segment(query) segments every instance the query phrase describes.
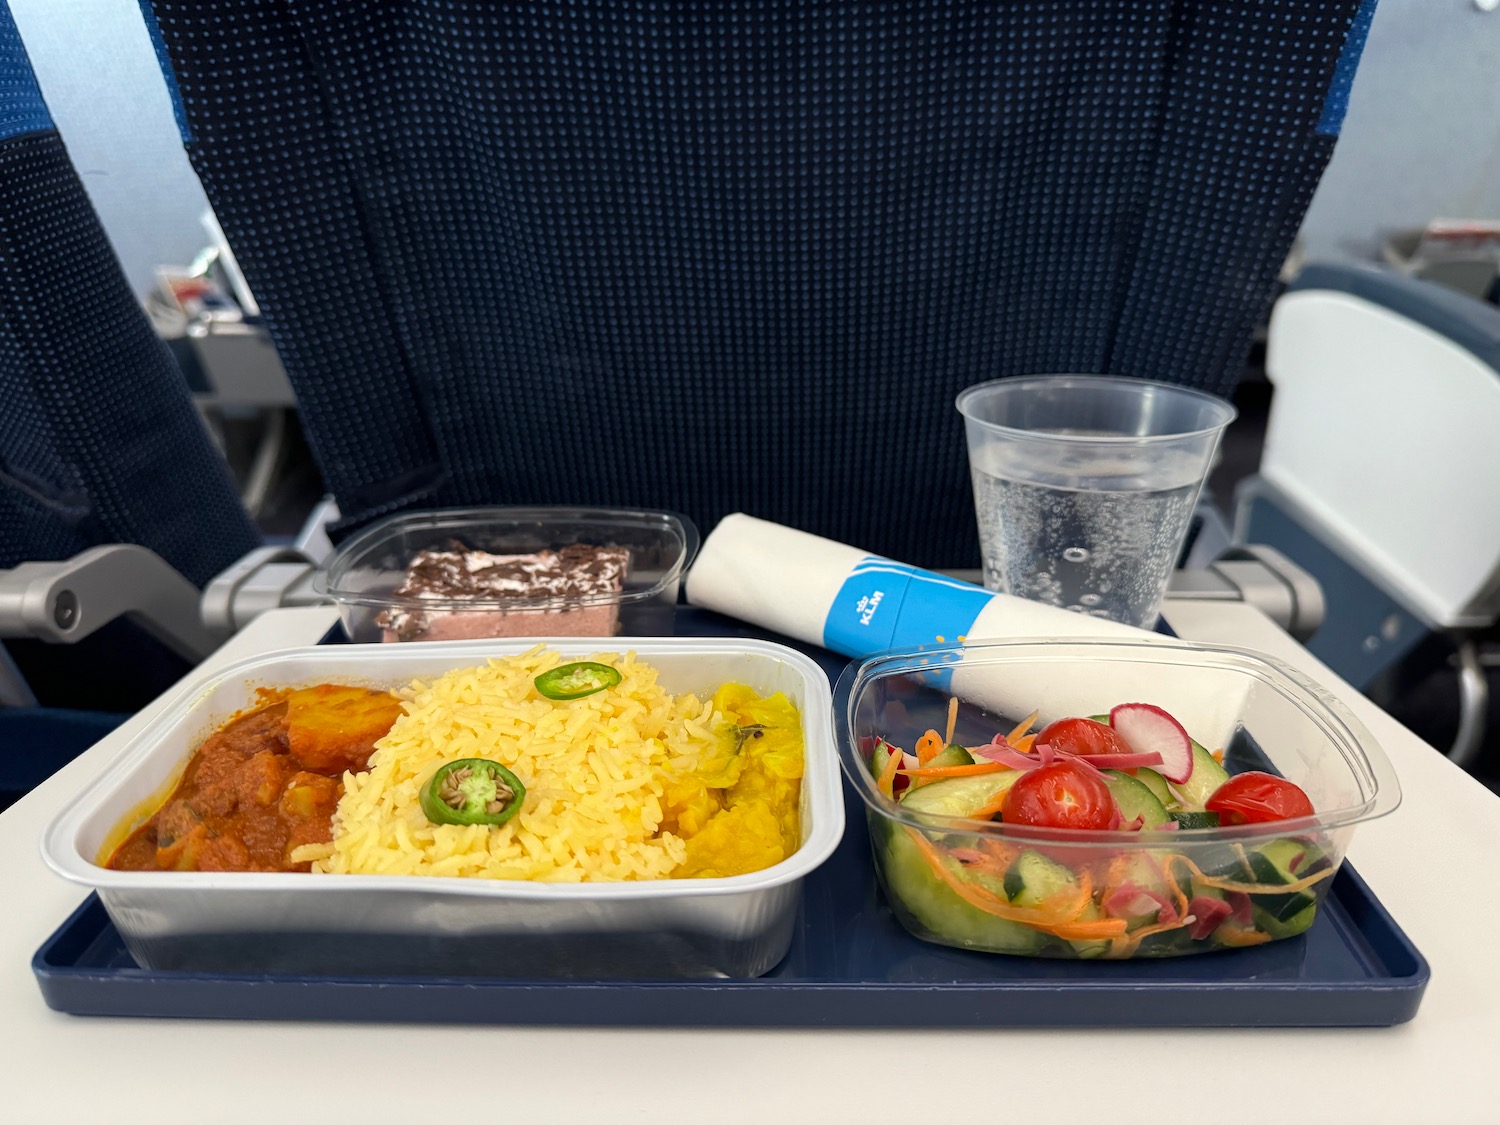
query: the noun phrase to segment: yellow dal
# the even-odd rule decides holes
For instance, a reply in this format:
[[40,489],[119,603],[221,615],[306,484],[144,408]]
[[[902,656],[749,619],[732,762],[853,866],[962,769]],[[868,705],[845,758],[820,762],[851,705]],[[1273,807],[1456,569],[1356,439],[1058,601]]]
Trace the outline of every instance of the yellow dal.
[[[798,817],[803,751],[800,715],[785,695],[761,698],[745,685],[725,684],[710,700],[668,694],[657,682],[657,671],[629,654],[597,653],[587,658],[610,665],[622,673],[619,685],[580,699],[556,702],[535,691],[536,676],[572,659],[540,647],[521,656],[491,660],[483,667],[456,670],[402,692],[406,711],[377,745],[366,773],[344,775],[345,792],[334,816],[332,844],[300,848],[293,859],[312,861],[313,871],[328,873],[437,875],[568,882],[728,876],[763,869],[789,856],[800,844]],[[502,826],[432,825],[420,808],[419,793],[428,778],[447,762],[476,757],[499,761],[527,787],[522,812]]]

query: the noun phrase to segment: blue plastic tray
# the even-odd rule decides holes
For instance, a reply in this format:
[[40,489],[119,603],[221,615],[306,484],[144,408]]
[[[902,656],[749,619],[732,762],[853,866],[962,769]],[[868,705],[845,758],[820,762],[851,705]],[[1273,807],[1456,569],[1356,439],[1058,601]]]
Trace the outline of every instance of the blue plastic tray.
[[[80,1015],[462,1023],[529,1025],[784,1027],[1156,1027],[1389,1026],[1414,1017],[1430,974],[1425,960],[1350,866],[1344,865],[1315,924],[1303,936],[1248,949],[1150,961],[1066,962],[971,953],[918,941],[900,927],[875,886],[862,807],[848,794],[846,836],[830,859],[806,879],[797,929],[789,954],[772,972],[760,978],[701,981],[552,981],[429,977],[391,978],[209,974],[153,971],[137,967],[99,901],[93,895],[37,950],[32,968],[50,1008]],[[695,611],[680,621],[679,633],[764,635],[725,619]],[[843,657],[813,652],[832,676],[844,665]]]

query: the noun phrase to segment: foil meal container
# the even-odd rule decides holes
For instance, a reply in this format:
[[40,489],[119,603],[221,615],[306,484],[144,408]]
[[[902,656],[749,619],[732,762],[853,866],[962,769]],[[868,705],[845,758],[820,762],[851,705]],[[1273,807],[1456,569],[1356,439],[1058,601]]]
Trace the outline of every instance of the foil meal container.
[[[633,639],[627,644],[593,638],[532,638],[406,645],[346,645],[290,649],[248,660],[189,681],[101,775],[56,816],[41,840],[44,859],[59,876],[95,891],[138,964],[154,970],[242,973],[502,977],[512,979],[655,979],[755,977],[774,967],[790,946],[804,878],[830,855],[842,837],[844,818],[828,681],[814,661],[783,645],[747,639]],[[659,670],[661,684],[672,693],[710,693],[725,681],[743,682],[762,694],[783,691],[798,707],[803,720],[806,758],[800,805],[802,846],[783,862],[760,872],[724,878],[560,885],[476,879],[404,876],[114,871],[98,865],[132,825],[142,823],[171,792],[198,743],[230,716],[254,704],[257,687],[292,687],[327,682],[391,688],[529,649],[540,642],[572,658],[627,650]]]

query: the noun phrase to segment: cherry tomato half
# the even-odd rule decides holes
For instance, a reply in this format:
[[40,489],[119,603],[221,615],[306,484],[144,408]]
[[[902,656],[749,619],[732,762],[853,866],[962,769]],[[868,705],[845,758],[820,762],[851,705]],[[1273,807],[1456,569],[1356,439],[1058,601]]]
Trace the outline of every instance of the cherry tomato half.
[[1108,786],[1093,772],[1075,762],[1064,760],[1030,770],[1012,785],[1005,798],[1001,812],[1002,822],[1046,827],[1081,829],[1108,829],[1115,821],[1118,811]]
[[1205,802],[1205,810],[1219,814],[1221,824],[1228,825],[1266,822],[1314,815],[1315,810],[1305,792],[1293,783],[1279,777],[1259,771],[1250,771],[1233,776],[1216,790]]
[[1049,724],[1036,737],[1035,744],[1047,744],[1058,750],[1080,755],[1109,754],[1129,754],[1134,752],[1119,734],[1110,727],[1093,719],[1076,717],[1062,719]]

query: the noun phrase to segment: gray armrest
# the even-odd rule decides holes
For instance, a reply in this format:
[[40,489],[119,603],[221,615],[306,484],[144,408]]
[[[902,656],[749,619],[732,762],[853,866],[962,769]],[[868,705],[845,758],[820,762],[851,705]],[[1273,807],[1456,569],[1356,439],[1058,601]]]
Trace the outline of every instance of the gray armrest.
[[1202,569],[1179,569],[1171,575],[1166,597],[1175,601],[1238,601],[1250,604],[1264,613],[1299,641],[1306,642],[1325,620],[1326,604],[1321,585],[1315,577],[1274,548],[1265,545],[1253,544],[1227,550]]
[[204,627],[200,618],[198,589],[153,551],[132,544],[96,547],[63,562],[29,562],[0,573],[0,638],[38,638],[53,643],[75,643],[118,617],[126,616],[184,658],[197,664],[217,647],[218,640]]
[[202,620],[206,628],[216,635],[225,638],[242,628],[262,612],[284,606],[304,606],[318,604],[325,599],[310,586],[317,567],[301,550],[288,547],[267,546],[251,551],[209,583],[202,596]]

